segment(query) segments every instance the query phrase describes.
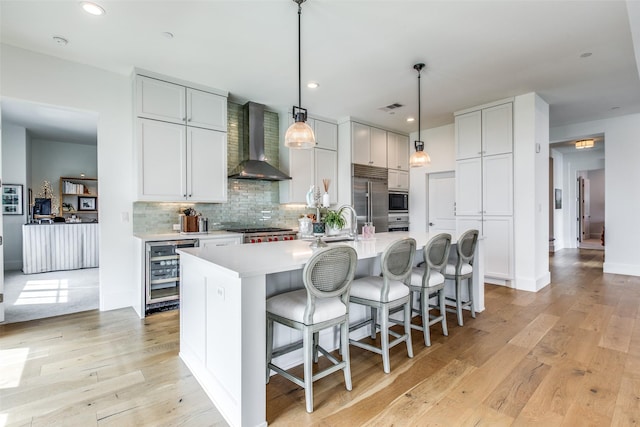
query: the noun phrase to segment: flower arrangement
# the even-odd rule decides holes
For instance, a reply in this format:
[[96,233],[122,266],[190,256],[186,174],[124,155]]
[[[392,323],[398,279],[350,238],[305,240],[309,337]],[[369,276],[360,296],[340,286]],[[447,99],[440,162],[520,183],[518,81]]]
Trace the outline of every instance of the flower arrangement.
[[328,210],[323,217],[322,222],[324,222],[327,227],[335,229],[342,229],[346,225],[346,221],[342,214],[342,210],[337,211],[333,210]]

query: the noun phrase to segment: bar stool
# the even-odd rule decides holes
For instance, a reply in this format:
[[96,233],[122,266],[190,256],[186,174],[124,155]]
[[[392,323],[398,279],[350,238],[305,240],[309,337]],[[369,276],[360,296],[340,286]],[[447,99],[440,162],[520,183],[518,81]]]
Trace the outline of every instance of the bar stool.
[[[371,338],[375,339],[378,326],[381,333],[381,348],[372,345],[351,339],[348,341],[353,345],[382,355],[384,373],[390,373],[389,349],[402,342],[406,342],[408,357],[413,358],[411,338],[411,310],[409,302],[409,288],[405,285],[409,279],[415,254],[416,242],[413,238],[404,238],[394,242],[383,252],[381,262],[382,276],[369,276],[354,280],[351,289],[350,303],[365,305],[370,308],[371,317],[350,327],[351,332],[367,325],[371,325]],[[401,307],[404,311],[404,334],[401,335],[389,329],[389,314],[395,307]],[[377,322],[377,313],[380,309],[380,326]],[[390,343],[389,334],[397,338]]]
[[[305,389],[306,410],[313,413],[313,382],[338,370],[343,370],[347,391],[352,389],[349,353],[348,330],[349,292],[354,277],[357,261],[357,254],[354,248],[347,246],[335,246],[317,250],[307,262],[303,271],[303,281],[305,288],[273,296],[266,301],[267,338],[266,367],[266,380],[268,384],[271,370],[275,371],[299,386]],[[289,373],[272,363],[272,359],[295,350],[303,347],[304,378],[300,378]],[[342,356],[341,362],[318,344],[318,331],[340,325],[341,335],[340,352]],[[302,341],[273,350],[273,335],[274,321],[302,332]],[[312,363],[317,360],[318,350],[332,362],[331,366],[312,375]]]
[[[447,302],[451,302],[455,309],[447,307],[447,311],[457,313],[458,326],[463,326],[463,321],[462,308],[469,307],[473,318],[477,317],[476,316],[473,299],[472,279],[473,273],[473,264],[475,252],[479,231],[474,229],[470,229],[460,235],[457,241],[456,249],[457,255],[457,260],[456,264],[447,264],[444,270],[444,278],[455,281],[455,298],[446,297]],[[467,280],[468,292],[468,300],[464,301],[462,299],[461,284],[463,280]]]
[[[446,316],[446,308],[444,291],[445,277],[441,272],[447,263],[451,242],[451,235],[447,233],[442,233],[432,237],[423,249],[424,263],[424,268],[418,267],[413,267],[409,286],[411,311],[422,316],[422,325],[411,324],[411,328],[423,331],[425,345],[430,347],[430,326],[440,322],[444,336],[448,336]],[[420,309],[413,309],[413,293],[419,294]],[[439,316],[430,315],[430,308],[439,308]],[[436,295],[439,303],[435,306],[430,304],[430,299]]]

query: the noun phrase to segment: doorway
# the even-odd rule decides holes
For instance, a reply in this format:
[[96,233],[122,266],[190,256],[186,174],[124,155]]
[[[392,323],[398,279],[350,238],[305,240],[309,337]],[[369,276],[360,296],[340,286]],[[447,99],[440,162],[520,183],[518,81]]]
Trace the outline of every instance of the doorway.
[[[62,177],[87,176],[97,177],[97,113],[41,104],[4,97],[1,101],[2,149],[0,156],[3,183],[19,183],[24,190],[21,215],[6,215],[2,224],[3,248],[2,258],[3,267],[0,271],[0,292],[4,291],[4,302],[0,310],[0,320],[8,323],[76,312],[99,307],[99,297],[98,268],[80,270],[56,271],[34,274],[23,274],[22,242],[23,224],[33,224],[32,208],[34,200],[46,185],[51,189],[51,201],[62,196],[59,188]],[[69,216],[62,201],[57,201],[59,209],[52,209],[51,215],[56,217]],[[57,226],[53,225],[27,225],[31,227]],[[98,216],[95,212],[91,221],[95,222]]]
[[591,249],[604,250],[604,168],[601,169],[579,171],[576,183],[577,187],[575,192],[578,194],[576,210],[578,214],[576,222],[577,244],[580,249]]

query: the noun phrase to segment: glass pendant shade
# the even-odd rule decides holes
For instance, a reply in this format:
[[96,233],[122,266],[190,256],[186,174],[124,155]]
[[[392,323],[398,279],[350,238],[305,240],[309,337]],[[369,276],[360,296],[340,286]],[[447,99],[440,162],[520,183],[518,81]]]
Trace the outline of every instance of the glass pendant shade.
[[431,163],[430,156],[424,150],[424,143],[420,141],[416,141],[416,150],[410,157],[410,167],[422,167],[427,165]]
[[289,148],[298,149],[307,149],[315,147],[315,137],[312,128],[308,124],[303,121],[295,121],[287,130],[285,136],[285,146]]

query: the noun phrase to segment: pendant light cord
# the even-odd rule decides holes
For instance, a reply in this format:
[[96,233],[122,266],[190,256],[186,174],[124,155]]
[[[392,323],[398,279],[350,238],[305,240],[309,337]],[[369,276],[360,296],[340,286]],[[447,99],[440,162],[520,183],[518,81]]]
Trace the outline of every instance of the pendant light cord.
[[418,134],[418,141],[421,141],[420,133],[421,131],[421,83],[420,85],[421,79],[421,66],[418,70],[418,127],[419,125]]
[[300,109],[301,105],[301,3],[298,3],[298,72],[299,94],[299,101],[298,106]]

